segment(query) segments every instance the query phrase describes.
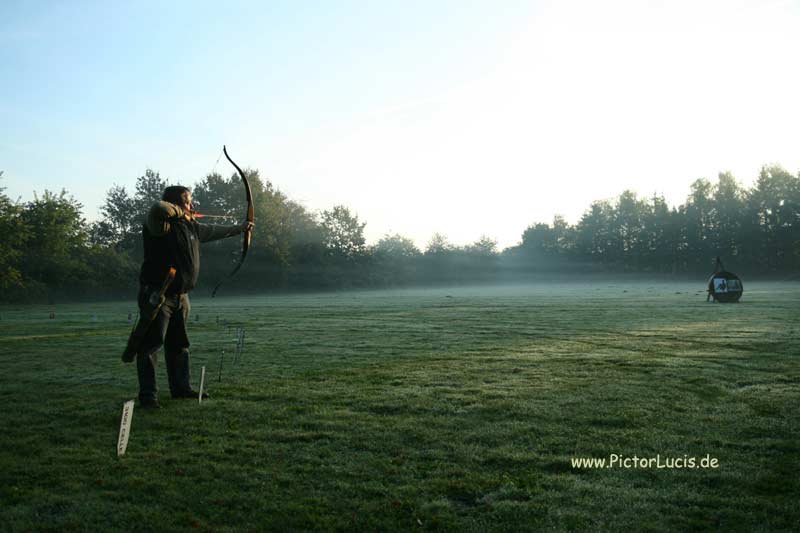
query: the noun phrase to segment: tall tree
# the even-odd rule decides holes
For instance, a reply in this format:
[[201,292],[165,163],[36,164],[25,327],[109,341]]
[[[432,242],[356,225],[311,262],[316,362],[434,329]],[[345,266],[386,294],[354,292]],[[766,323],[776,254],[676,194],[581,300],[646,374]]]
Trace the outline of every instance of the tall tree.
[[35,195],[34,200],[25,204],[21,217],[23,224],[31,232],[24,251],[23,264],[25,273],[35,280],[54,287],[65,287],[72,283],[89,277],[89,266],[84,263],[80,259],[88,245],[88,236],[87,227],[81,213],[82,205],[62,190],[59,195],[46,190],[41,197]]
[[549,224],[541,222],[528,226],[522,234],[522,240],[521,247],[532,254],[543,256],[550,255],[554,252],[556,245],[555,237]]
[[325,246],[331,256],[351,260],[363,256],[366,250],[364,231],[365,223],[360,222],[357,216],[346,207],[340,204],[322,213],[322,224]]
[[373,254],[393,260],[398,260],[418,257],[422,253],[410,238],[397,234],[385,234],[376,244],[371,250]]
[[552,226],[556,241],[556,246],[557,252],[560,257],[567,258],[574,253],[577,240],[577,230],[574,226],[570,225],[562,215],[555,215],[553,221]]
[[691,270],[700,270],[705,268],[709,261],[710,256],[715,255],[711,238],[712,218],[712,185],[707,179],[698,179],[691,184],[689,196],[686,203],[682,208],[681,213],[684,220],[682,240],[679,250],[683,265]]
[[608,201],[594,201],[583,215],[577,227],[576,234],[576,245],[580,255],[586,258],[609,264],[612,260],[612,232],[612,228],[616,215],[614,206]]
[[728,257],[736,257],[740,255],[743,222],[746,216],[745,207],[745,194],[731,173],[724,172],[718,174],[718,180],[713,189],[713,200],[709,223],[709,230],[712,241],[712,245],[717,255]]
[[425,248],[425,255],[438,255],[445,254],[454,250],[455,247],[452,245],[444,234],[436,232],[432,236]]
[[[3,192],[4,188],[0,187],[0,289],[7,293],[24,287],[24,277],[21,262],[26,243],[30,236],[29,230],[25,225],[21,217],[22,209],[18,203],[13,201]],[[0,179],[4,173],[0,170]]]
[[406,285],[415,281],[416,273],[416,265],[422,253],[410,238],[397,234],[386,234],[370,249],[370,253],[374,260],[373,279],[382,286]]
[[615,212],[611,235],[612,239],[612,248],[617,256],[617,262],[635,270],[639,269],[645,247],[644,228],[647,208],[645,202],[639,199],[633,191],[626,190],[618,197]]
[[494,257],[498,255],[497,240],[483,234],[478,240],[466,247],[466,252],[475,256],[482,257]]
[[133,224],[140,227],[144,217],[152,205],[161,199],[164,189],[169,185],[168,181],[160,177],[160,173],[147,168],[145,174],[137,179],[133,198],[134,206],[134,215],[137,219]]
[[[195,184],[192,190],[193,201],[198,211],[218,216],[241,216],[243,195],[242,191],[241,178],[235,172],[226,180],[217,172],[208,174],[199,182]],[[248,181],[250,183],[252,175],[247,173]]]
[[113,247],[120,251],[131,253],[136,256],[141,254],[141,230],[144,219],[152,204],[160,199],[168,183],[160,177],[159,173],[147,168],[145,174],[137,179],[134,195],[130,195],[124,187],[115,185],[107,191],[105,201],[101,208],[102,219],[92,224],[89,230],[89,236],[92,243],[101,246]]
[[114,185],[107,193],[105,202],[101,208],[103,219],[92,226],[92,240],[97,243],[116,247],[118,250],[133,251],[140,235],[141,229],[141,213],[137,211],[136,203],[124,187]]
[[758,242],[753,244],[761,258],[761,267],[769,271],[782,270],[800,265],[800,260],[793,253],[798,240],[800,240],[800,176],[794,176],[779,166],[762,166],[755,188],[751,192],[749,199],[750,211],[753,215]]
[[668,206],[663,196],[653,194],[650,203],[647,207],[644,219],[643,242],[645,265],[649,270],[675,273],[677,269],[676,255],[680,239],[680,226],[677,211]]

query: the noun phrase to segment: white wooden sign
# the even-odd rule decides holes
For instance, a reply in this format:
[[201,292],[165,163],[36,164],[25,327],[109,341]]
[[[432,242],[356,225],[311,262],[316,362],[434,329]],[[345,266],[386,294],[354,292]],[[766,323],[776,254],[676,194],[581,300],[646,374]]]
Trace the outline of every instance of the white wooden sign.
[[205,367],[204,365],[201,369],[201,375],[199,391],[198,398],[198,403],[202,403],[202,398],[204,385],[205,373]]
[[124,455],[126,450],[129,438],[134,405],[134,400],[129,400],[124,404],[122,413],[117,448],[117,455],[120,456]]

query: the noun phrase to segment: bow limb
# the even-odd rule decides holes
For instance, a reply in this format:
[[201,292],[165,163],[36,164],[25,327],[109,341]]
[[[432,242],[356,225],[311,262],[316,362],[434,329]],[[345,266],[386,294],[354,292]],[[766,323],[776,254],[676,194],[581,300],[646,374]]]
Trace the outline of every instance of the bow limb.
[[[237,164],[232,160],[228,154],[225,146],[223,146],[223,152],[230,163],[234,166],[242,180],[245,189],[247,204],[247,222],[254,223],[254,207],[251,189],[245,174]],[[212,298],[215,296],[218,289],[225,280],[230,279],[236,274],[243,264],[250,246],[252,230],[249,228],[243,233],[242,249],[240,259],[233,271],[225,278],[218,283],[212,292]]]

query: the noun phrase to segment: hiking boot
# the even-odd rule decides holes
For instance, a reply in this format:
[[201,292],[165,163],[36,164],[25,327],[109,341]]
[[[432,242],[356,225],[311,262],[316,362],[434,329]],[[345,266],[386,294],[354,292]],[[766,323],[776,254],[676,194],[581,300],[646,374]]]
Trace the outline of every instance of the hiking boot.
[[[196,390],[189,389],[189,390],[173,393],[172,396],[173,399],[193,399],[198,400],[199,394]],[[209,395],[204,392],[201,399],[208,399]]]
[[161,408],[160,404],[156,398],[139,398],[139,407],[146,409],[159,409]]

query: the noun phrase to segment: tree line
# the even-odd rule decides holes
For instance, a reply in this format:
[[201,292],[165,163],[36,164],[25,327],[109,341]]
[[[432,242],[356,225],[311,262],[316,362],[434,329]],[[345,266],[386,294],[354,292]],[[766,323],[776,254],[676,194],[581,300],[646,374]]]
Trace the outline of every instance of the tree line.
[[705,179],[699,179],[692,183],[685,203],[676,207],[669,207],[662,195],[644,199],[626,190],[614,200],[593,202],[576,225],[569,225],[559,216],[551,224],[536,224],[526,229],[522,236],[522,244],[506,252],[522,258],[553,262],[574,261],[593,264],[607,270],[628,272],[681,273],[708,273],[710,261],[719,255],[726,264],[753,275],[768,276],[797,274],[800,269],[800,174],[793,175],[779,166],[763,166],[752,188],[743,188],[730,173],[720,173],[715,184]]
[[[366,244],[363,222],[345,205],[314,213],[288,197],[253,170],[247,171],[254,198],[257,225],[245,268],[225,287],[229,292],[277,289],[304,290],[488,282],[504,279],[519,280],[546,274],[645,273],[663,275],[709,275],[713,258],[720,255],[730,269],[761,276],[795,276],[800,268],[800,177],[776,166],[763,166],[753,186],[745,189],[730,173],[720,173],[715,183],[700,178],[694,182],[685,203],[671,208],[662,196],[642,198],[627,190],[614,199],[593,202],[574,226],[558,215],[551,223],[536,223],[523,230],[520,244],[500,251],[495,240],[485,236],[468,245],[456,245],[437,232],[422,250],[401,234],[386,235],[371,247]],[[169,183],[156,172],[148,169],[131,190],[115,185],[107,192],[99,220],[90,223],[84,218],[82,205],[65,191],[44,193],[27,202],[13,201],[0,189],[0,287],[3,301],[37,301],[76,297],[128,298],[135,293],[142,254],[141,220]],[[239,177],[211,173],[191,187],[200,211],[225,218],[202,220],[220,224],[242,222],[245,198]],[[240,240],[235,238],[208,244],[204,249],[200,291],[209,288],[228,273],[239,258]]]

